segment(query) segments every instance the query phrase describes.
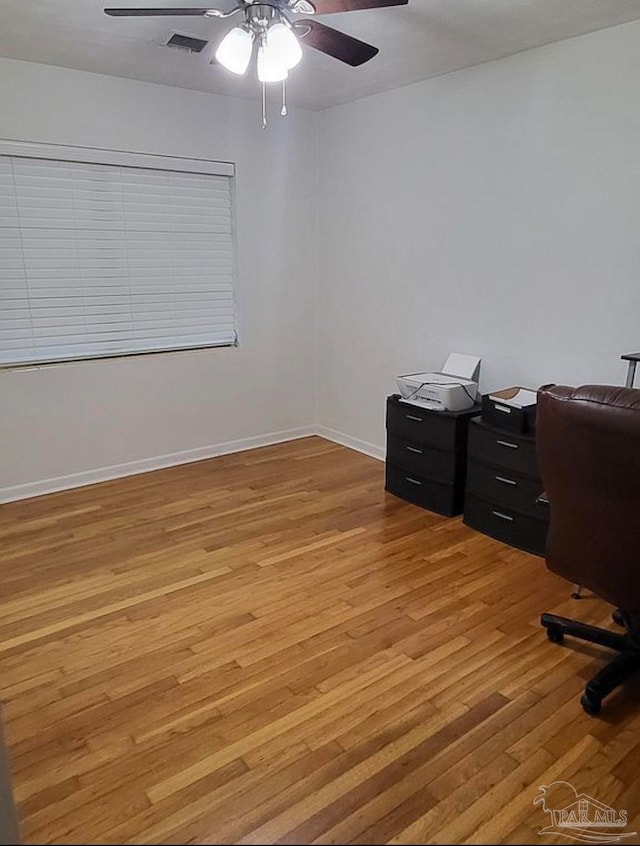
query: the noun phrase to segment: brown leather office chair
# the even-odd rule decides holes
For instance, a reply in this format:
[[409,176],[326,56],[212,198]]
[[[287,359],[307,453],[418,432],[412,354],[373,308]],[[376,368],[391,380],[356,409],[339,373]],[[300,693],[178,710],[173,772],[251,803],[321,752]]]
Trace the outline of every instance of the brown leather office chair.
[[627,629],[623,635],[552,614],[543,614],[541,620],[551,641],[559,643],[568,635],[613,649],[619,654],[587,683],[581,703],[586,713],[595,714],[600,710],[602,699],[640,667],[640,389],[592,386],[576,388],[553,386],[541,390],[538,399],[536,439],[541,473],[550,508],[550,523],[546,556],[547,568],[570,581],[584,586],[619,609],[613,617]]

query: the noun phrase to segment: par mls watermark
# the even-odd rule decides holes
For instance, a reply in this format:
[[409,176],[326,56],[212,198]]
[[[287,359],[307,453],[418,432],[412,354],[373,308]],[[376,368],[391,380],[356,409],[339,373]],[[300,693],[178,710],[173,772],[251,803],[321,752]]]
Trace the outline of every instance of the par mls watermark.
[[579,842],[597,844],[615,843],[637,834],[624,831],[628,823],[628,815],[626,810],[617,810],[584,793],[580,793],[567,781],[555,781],[548,785],[542,785],[533,801],[534,805],[539,805],[545,813],[550,815],[551,823],[538,831],[540,835],[560,835]]

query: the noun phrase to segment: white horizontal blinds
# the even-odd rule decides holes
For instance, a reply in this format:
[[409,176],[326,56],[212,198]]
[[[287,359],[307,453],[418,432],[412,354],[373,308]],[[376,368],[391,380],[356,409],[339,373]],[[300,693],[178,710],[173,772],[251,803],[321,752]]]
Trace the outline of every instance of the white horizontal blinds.
[[86,358],[148,351],[231,344],[236,340],[233,288],[233,244],[230,177],[211,174],[0,155],[0,362],[6,364]]

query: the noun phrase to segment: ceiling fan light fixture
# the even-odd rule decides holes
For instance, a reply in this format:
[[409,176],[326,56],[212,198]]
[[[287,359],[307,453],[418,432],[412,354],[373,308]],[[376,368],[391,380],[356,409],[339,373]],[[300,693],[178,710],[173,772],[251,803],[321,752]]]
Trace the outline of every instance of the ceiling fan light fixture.
[[272,47],[267,36],[263,40],[258,49],[257,62],[257,72],[258,80],[263,83],[284,81],[288,76],[288,70],[279,52]]
[[298,40],[290,27],[280,22],[270,27],[267,34],[268,46],[268,50],[273,50],[278,54],[280,62],[289,70],[295,67],[302,59],[302,49]]
[[194,7],[105,8],[103,12],[112,17],[172,17],[186,16],[225,19],[238,14],[242,23],[230,30],[219,43],[210,64],[216,63],[237,76],[244,75],[252,61],[254,46],[257,46],[256,70],[262,89],[262,127],[266,128],[266,83],[280,82],[282,91],[282,115],[287,114],[286,97],[286,81],[290,71],[300,63],[303,51],[299,38],[303,40],[304,47],[313,49],[355,68],[372,59],[378,52],[377,48],[343,32],[309,18],[292,23],[291,14],[322,15],[377,8],[408,5],[409,0],[233,0],[233,7],[225,11],[216,8]]
[[228,32],[219,44],[215,54],[216,61],[226,69],[235,74],[242,75],[246,72],[251,58],[253,46],[253,34],[243,27],[235,27]]
[[291,7],[294,12],[301,14],[315,14],[316,10],[315,6],[308,0],[295,0]]

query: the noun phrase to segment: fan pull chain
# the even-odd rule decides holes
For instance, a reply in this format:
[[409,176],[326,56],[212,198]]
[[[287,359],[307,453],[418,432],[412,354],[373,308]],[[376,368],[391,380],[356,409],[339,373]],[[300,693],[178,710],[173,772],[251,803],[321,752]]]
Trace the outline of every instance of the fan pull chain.
[[285,116],[288,114],[286,100],[286,79],[282,79],[282,102],[281,113],[280,111],[281,116]]
[[266,102],[266,83],[262,82],[262,130],[266,129],[267,125]]

